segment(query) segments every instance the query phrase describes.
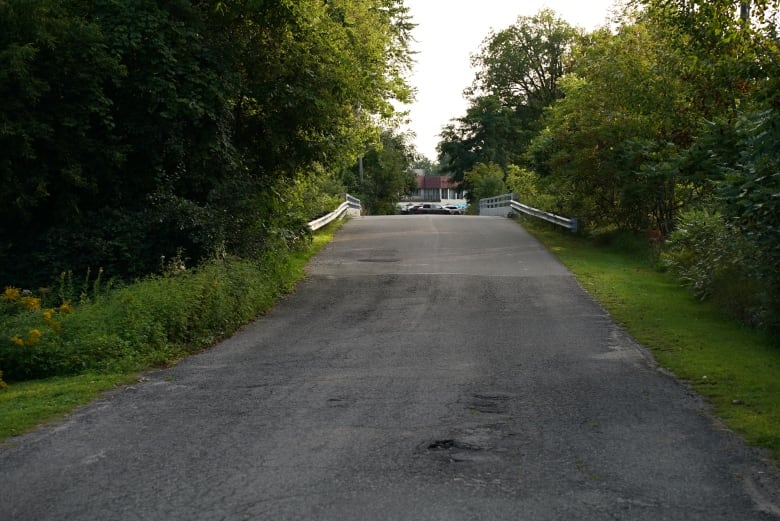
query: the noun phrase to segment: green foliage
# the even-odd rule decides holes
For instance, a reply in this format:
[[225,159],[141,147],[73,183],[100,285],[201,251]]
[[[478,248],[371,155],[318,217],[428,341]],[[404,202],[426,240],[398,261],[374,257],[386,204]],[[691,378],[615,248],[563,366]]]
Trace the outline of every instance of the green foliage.
[[392,99],[406,100],[411,93],[403,78],[409,64],[409,13],[400,0],[273,1],[265,2],[159,2],[10,0],[0,3],[0,195],[5,203],[0,210],[0,279],[28,286],[48,284],[52,272],[102,265],[114,276],[128,280],[157,270],[160,258],[181,249],[196,263],[218,252],[259,258],[280,243],[293,243],[307,238],[306,220],[325,210],[331,197],[343,191],[327,172],[338,172],[352,164],[377,131],[378,123],[393,119]]
[[[508,191],[504,180],[505,174],[502,168],[498,165],[492,163],[488,164],[479,163],[473,169],[466,173],[464,184],[464,188],[467,192],[469,202],[475,203],[482,199],[504,194]],[[477,207],[476,203],[471,205]]]
[[[709,298],[745,323],[780,331],[780,207],[780,163],[776,157],[780,144],[780,89],[777,53],[777,0],[738,2],[730,0],[645,0],[627,3],[613,25],[584,35],[556,23],[550,11],[488,36],[474,60],[477,70],[468,114],[445,128],[439,148],[442,165],[459,177],[491,161],[507,172],[506,184],[529,202],[548,211],[577,218],[588,231],[626,232],[632,236],[668,236],[677,228],[666,260],[700,298]],[[524,172],[511,164],[529,168],[534,174]]]
[[528,106],[540,110],[548,106],[559,97],[558,81],[565,72],[571,46],[579,32],[549,9],[543,9],[532,17],[518,17],[516,23],[498,32],[493,32],[484,40],[479,53],[474,56],[473,63],[478,71],[475,78],[474,91],[495,96],[503,106],[510,107]]
[[543,183],[539,175],[530,170],[514,165],[510,165],[506,170],[505,181],[508,191],[515,194],[519,202],[540,209],[545,210],[552,209],[555,204],[555,200],[547,191],[542,189]]
[[344,183],[349,191],[359,197],[363,206],[368,214],[375,215],[392,214],[396,213],[396,204],[403,195],[411,194],[416,188],[416,182],[412,167],[415,157],[413,146],[408,143],[409,136],[389,129],[382,132],[378,143],[370,148],[362,159],[363,179],[360,178],[360,166],[357,164],[344,173]]
[[[170,259],[166,264],[165,274],[147,278],[136,283],[107,291],[101,289],[99,277],[85,280],[82,290],[75,289],[71,275],[63,275],[61,292],[65,295],[81,294],[75,306],[68,301],[58,307],[42,308],[39,301],[24,303],[21,293],[9,287],[0,300],[17,304],[12,311],[6,308],[0,318],[0,364],[7,380],[17,381],[94,371],[109,373],[131,371],[171,362],[186,354],[209,346],[227,336],[272,306],[277,298],[290,290],[302,273],[292,251],[278,250],[260,261],[241,260],[230,257],[214,259],[195,269],[188,269],[180,258]],[[309,248],[306,258],[317,250]]]
[[780,113],[774,108],[744,118],[738,126],[740,160],[726,169],[725,179],[720,185],[719,195],[723,198],[725,211],[732,220],[734,226],[764,254],[766,267],[776,273],[780,272],[780,159],[777,152],[780,148]]
[[[776,45],[772,42],[777,37],[775,16],[780,3],[776,0],[753,0],[745,2],[732,0],[641,0],[645,7],[645,18],[654,20],[663,33],[663,38],[670,43],[685,61],[686,69],[683,73],[694,96],[690,99],[692,108],[706,118],[713,119],[726,112],[733,112],[750,91],[754,83],[772,75],[771,69],[776,69],[774,53],[766,51]],[[749,13],[740,11],[743,6],[748,7]]]
[[671,229],[678,206],[677,190],[688,183],[670,161],[686,144],[692,123],[686,109],[684,83],[678,78],[679,66],[673,49],[668,48],[651,25],[634,24],[621,28],[616,35],[604,29],[591,34],[578,51],[574,71],[559,81],[565,97],[554,104],[545,117],[546,128],[532,144],[528,154],[535,168],[546,176],[556,178],[557,184],[569,187],[569,192],[580,196],[571,201],[567,214],[575,215],[590,226],[616,226],[634,230],[645,230],[654,225],[665,231]]
[[741,156],[739,161],[726,168],[723,182],[719,186],[719,193],[724,211],[729,223],[740,235],[755,253],[752,263],[746,266],[745,272],[756,281],[761,290],[756,293],[763,298],[764,315],[762,322],[776,331],[780,331],[780,161],[777,156],[777,151],[780,146],[780,131],[778,127],[778,111],[772,108],[743,119],[737,128],[740,141]]
[[692,210],[681,215],[678,226],[669,239],[663,261],[693,292],[700,300],[711,299],[736,318],[751,325],[765,325],[769,311],[766,306],[767,293],[755,269],[758,265],[756,261],[760,258],[760,252],[736,230],[728,224],[721,214],[702,210]]
[[450,172],[456,181],[462,181],[466,173],[479,163],[496,163],[503,167],[520,160],[521,144],[529,139],[532,133],[527,127],[533,127],[532,121],[528,119],[531,111],[523,107],[516,109],[502,105],[496,96],[481,96],[471,100],[470,105],[465,116],[446,126],[442,133],[442,140],[439,144],[440,159],[446,172]]
[[474,56],[473,63],[478,70],[472,88],[468,90],[470,105],[465,115],[444,128],[439,148],[440,162],[456,181],[462,181],[466,173],[480,163],[495,163],[505,168],[512,164],[520,164],[530,141],[539,130],[539,120],[545,107],[560,97],[558,81],[566,69],[571,46],[579,33],[549,10],[542,10],[535,16],[518,18],[515,24],[501,31],[492,33],[485,39],[479,53]]
[[73,14],[61,2],[9,0],[0,4],[0,98],[4,99],[0,107],[0,196],[4,202],[0,211],[0,237],[12,243],[54,222],[71,222],[86,200],[92,200],[100,190],[101,176],[115,168],[123,160],[123,150],[112,141],[114,121],[107,89],[122,78],[124,71],[120,62],[107,46],[100,25]]

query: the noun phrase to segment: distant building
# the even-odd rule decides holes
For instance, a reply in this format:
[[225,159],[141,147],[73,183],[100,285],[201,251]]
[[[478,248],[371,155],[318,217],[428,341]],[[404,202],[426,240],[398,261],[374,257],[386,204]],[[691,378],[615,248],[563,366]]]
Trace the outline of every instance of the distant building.
[[426,201],[431,202],[454,201],[463,201],[464,195],[460,187],[460,183],[453,182],[451,176],[428,176],[419,174],[416,176],[417,186],[416,192],[407,200],[414,201]]

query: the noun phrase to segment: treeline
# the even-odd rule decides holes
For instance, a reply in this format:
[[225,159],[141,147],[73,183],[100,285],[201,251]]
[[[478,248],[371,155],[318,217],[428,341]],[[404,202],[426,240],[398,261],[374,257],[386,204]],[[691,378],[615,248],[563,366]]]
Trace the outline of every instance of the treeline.
[[532,205],[580,219],[587,231],[623,230],[666,240],[664,260],[700,297],[716,299],[726,310],[747,323],[776,330],[780,327],[780,51],[778,44],[778,1],[643,0],[626,3],[608,26],[589,33],[573,27],[548,10],[518,20],[514,25],[489,35],[473,59],[478,71],[469,95],[469,111],[446,127],[439,145],[440,161],[478,198],[512,190]]
[[371,192],[373,177],[348,187],[357,158],[395,138],[405,157],[412,155],[402,138],[391,131],[384,141],[380,131],[395,117],[391,100],[408,100],[411,92],[404,78],[410,62],[410,21],[402,0],[242,0],[234,1],[156,0],[5,0],[0,6],[0,284],[31,288],[46,285],[65,270],[77,273],[103,268],[107,276],[127,279],[156,272],[173,257],[194,264],[212,255],[256,257],[281,244],[293,243],[307,235],[306,221],[336,207],[335,200],[344,189]]

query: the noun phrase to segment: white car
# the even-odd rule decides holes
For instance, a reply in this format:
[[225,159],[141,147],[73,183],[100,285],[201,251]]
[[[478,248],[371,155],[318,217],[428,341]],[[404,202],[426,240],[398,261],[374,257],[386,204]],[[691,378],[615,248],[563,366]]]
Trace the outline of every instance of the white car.
[[455,204],[446,204],[448,205],[444,205],[444,208],[448,210],[451,215],[464,215],[465,213],[466,208],[462,206]]

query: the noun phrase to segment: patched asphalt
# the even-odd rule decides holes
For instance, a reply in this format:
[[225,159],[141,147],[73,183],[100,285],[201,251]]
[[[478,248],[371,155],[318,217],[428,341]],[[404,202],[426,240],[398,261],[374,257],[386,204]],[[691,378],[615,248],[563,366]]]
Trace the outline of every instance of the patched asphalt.
[[169,369],[147,373],[140,382],[109,394],[60,423],[12,440],[0,449],[0,520],[15,520],[558,520],[705,520],[742,521],[778,519],[778,469],[720,425],[702,401],[686,385],[655,366],[649,353],[626,335],[542,246],[509,219],[453,216],[402,216],[353,219],[309,265],[307,279],[272,311],[226,341]]

